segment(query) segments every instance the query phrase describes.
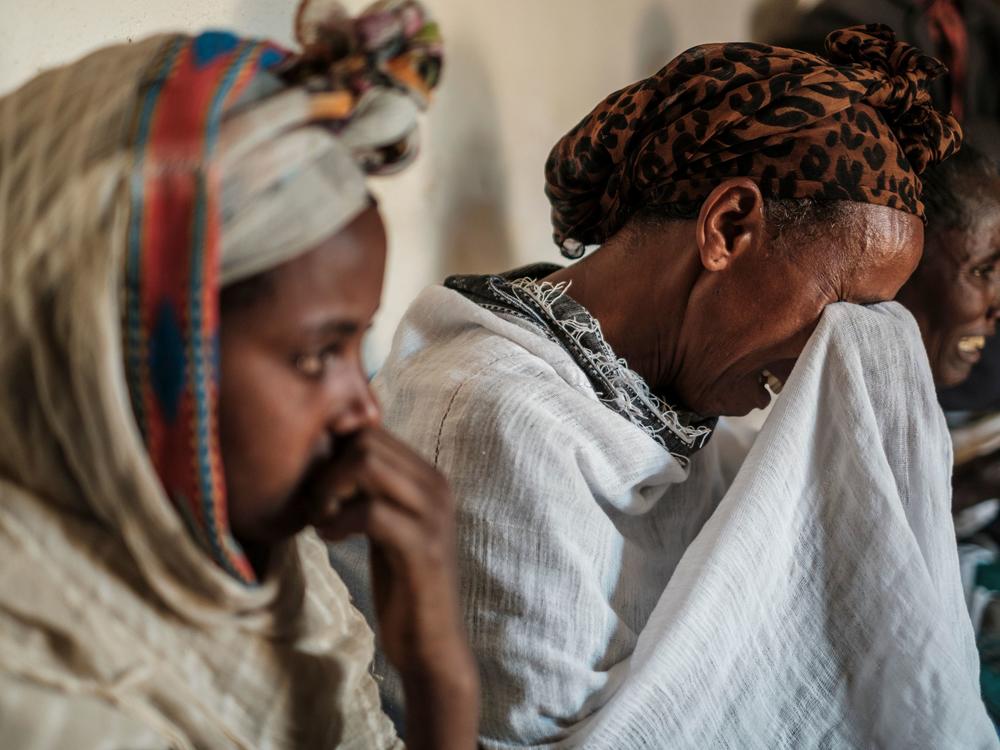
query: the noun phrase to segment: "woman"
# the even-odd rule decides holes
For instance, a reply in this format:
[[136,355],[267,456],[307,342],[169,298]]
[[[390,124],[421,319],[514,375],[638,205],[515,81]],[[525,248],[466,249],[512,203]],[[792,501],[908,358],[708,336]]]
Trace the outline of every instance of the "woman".
[[[925,249],[920,265],[897,297],[911,311],[920,326],[936,384],[946,390],[966,383],[975,368],[982,376],[981,357],[991,357],[990,339],[994,334],[1000,310],[1000,175],[993,161],[966,143],[955,157],[927,171],[924,194],[928,215]],[[981,680],[984,700],[995,723],[1000,716],[1000,673],[997,655],[998,634],[995,598],[998,590],[996,552],[997,521],[990,522],[989,501],[976,508],[971,507],[996,497],[1000,488],[1000,462],[995,451],[954,466],[952,506],[956,513],[967,509],[965,530],[959,516],[959,556],[971,619],[974,625],[981,658]],[[945,391],[941,399],[944,406],[956,391]],[[983,392],[995,391],[995,384],[987,383]],[[976,391],[966,388],[966,396]]]
[[[916,271],[897,297],[917,319],[926,346],[936,384],[944,390],[965,383],[982,357],[1000,316],[1000,274],[997,267],[1000,262],[1000,173],[990,159],[966,145],[957,156],[932,169],[925,183],[925,202],[929,211],[924,254]],[[996,456],[986,456],[963,466],[956,467],[954,505],[957,511],[996,494]]]
[[[453,278],[422,293],[405,316],[378,385],[388,424],[425,450],[452,483],[458,499],[459,555],[466,622],[484,684],[480,743],[486,747],[995,747],[998,741],[978,698],[976,655],[948,533],[948,442],[915,323],[899,305],[866,306],[894,298],[919,261],[923,240],[920,172],[952,154],[961,139],[956,122],[932,108],[927,88],[942,66],[874,25],[832,33],[827,58],[756,44],[709,44],[690,49],[652,76],[608,96],[554,146],[545,170],[556,240],[569,258],[600,248],[567,268],[542,265],[491,276]],[[748,455],[718,418],[762,407],[781,386],[786,389]]]
[[925,179],[924,199],[928,217],[924,253],[914,274],[900,292],[898,298],[916,318],[925,341],[936,385],[941,388],[952,387],[964,382],[980,359],[988,338],[995,334],[996,321],[1000,313],[1000,277],[997,266],[1000,261],[1000,174],[989,159],[966,145],[955,157],[931,169]]
[[411,747],[472,747],[476,733],[476,678],[457,614],[450,495],[440,475],[384,431],[360,361],[361,340],[379,304],[386,239],[361,171],[388,171],[411,156],[416,108],[436,82],[441,56],[436,28],[414,2],[380,3],[354,22],[317,3],[300,7],[297,32],[305,53],[296,57],[270,44],[217,33],[195,37],[169,36],[102,50],[72,65],[43,74],[0,102],[0,499],[0,736],[7,747],[362,748],[398,746],[369,671],[373,640],[310,527],[331,540],[359,532],[370,538],[382,644],[406,677]]

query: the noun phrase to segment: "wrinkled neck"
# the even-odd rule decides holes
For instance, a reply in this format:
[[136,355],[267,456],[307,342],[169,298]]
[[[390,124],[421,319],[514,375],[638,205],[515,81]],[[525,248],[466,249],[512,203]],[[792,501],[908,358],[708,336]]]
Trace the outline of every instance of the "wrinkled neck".
[[680,341],[688,300],[701,268],[700,259],[686,222],[667,223],[653,234],[626,228],[611,238],[594,253],[548,277],[546,281],[571,283],[568,294],[587,309],[600,324],[604,337],[618,356],[643,378],[653,391],[661,394],[670,390],[680,366]]

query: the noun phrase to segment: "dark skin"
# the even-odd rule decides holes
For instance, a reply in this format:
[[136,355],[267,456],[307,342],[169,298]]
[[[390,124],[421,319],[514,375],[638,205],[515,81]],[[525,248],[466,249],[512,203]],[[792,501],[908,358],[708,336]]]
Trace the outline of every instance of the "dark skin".
[[361,533],[371,541],[373,584],[381,643],[388,659],[399,670],[406,691],[408,748],[474,748],[478,720],[478,676],[461,624],[457,592],[453,498],[443,476],[380,426],[380,412],[362,363],[362,341],[380,302],[386,252],[385,232],[378,212],[373,206],[323,244],[251,282],[252,287],[224,291],[221,333],[220,436],[231,526],[260,575],[264,573],[272,546],[311,525],[330,542]]
[[764,201],[758,186],[749,178],[733,178],[719,185],[705,200],[697,220],[659,223],[654,231],[634,218],[591,256],[550,276],[548,281],[572,281],[571,295],[597,318],[611,347],[660,394],[703,416],[741,416],[771,400],[760,374],[766,370],[785,382],[827,304],[839,301],[867,304],[893,299],[920,260],[924,225],[919,218],[893,208],[852,203],[850,228],[836,234],[827,229],[787,241],[775,238],[764,220]]
[[[917,270],[901,291],[898,298],[916,318],[924,339],[936,384],[943,388],[957,385],[965,380],[982,355],[980,349],[970,346],[970,338],[994,336],[1000,309],[1000,201],[979,211],[973,226],[935,230],[928,228],[925,255]],[[1000,183],[991,188],[1000,197]]]
[[[994,180],[991,184],[960,185],[965,195],[996,195],[999,199],[978,207],[972,224],[966,227],[928,228],[925,254],[917,270],[900,292],[898,299],[911,311],[920,326],[936,384],[942,388],[958,385],[966,379],[981,356],[981,345],[995,333],[1000,309],[1000,183]],[[989,455],[956,467],[953,482],[953,508],[957,511],[997,494],[1000,483],[1000,463],[995,455]]]

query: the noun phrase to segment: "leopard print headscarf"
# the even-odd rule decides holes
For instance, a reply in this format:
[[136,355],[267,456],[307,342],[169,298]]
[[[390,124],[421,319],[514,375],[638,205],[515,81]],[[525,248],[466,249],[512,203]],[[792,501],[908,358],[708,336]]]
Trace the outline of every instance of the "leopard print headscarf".
[[600,244],[622,227],[634,211],[645,206],[703,200],[723,180],[740,175],[753,178],[766,197],[856,201],[890,206],[923,217],[919,173],[958,150],[962,132],[956,118],[933,109],[928,84],[946,71],[938,61],[899,41],[888,26],[874,24],[833,31],[826,40],[827,59],[790,49],[750,43],[711,44],[695,47],[680,55],[654,75],[610,95],[554,146],[546,165],[546,193],[551,203],[554,239],[568,258],[581,257],[586,246]]

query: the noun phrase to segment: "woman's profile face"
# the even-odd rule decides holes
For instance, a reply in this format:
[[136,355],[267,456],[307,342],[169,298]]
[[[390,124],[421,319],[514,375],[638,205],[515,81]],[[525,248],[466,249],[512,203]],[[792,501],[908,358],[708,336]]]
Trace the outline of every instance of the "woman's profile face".
[[995,333],[996,318],[1000,312],[1000,274],[997,267],[1000,262],[1000,183],[995,188],[998,200],[983,209],[971,226],[937,230],[932,226],[928,227],[924,257],[913,277],[900,292],[899,299],[911,312],[919,323],[936,383],[940,387],[952,387],[964,381],[980,358],[987,339]]
[[296,494],[312,469],[335,456],[343,438],[379,422],[379,409],[371,391],[362,357],[362,342],[380,302],[386,251],[385,232],[377,209],[369,208],[342,231],[310,251],[245,284],[223,290],[219,427],[229,515],[234,535],[244,544],[266,544],[295,534],[305,525],[306,511]]
[[777,248],[771,238],[738,257],[726,273],[705,274],[689,300],[683,332],[683,360],[672,388],[682,403],[701,415],[738,416],[767,405],[771,397],[766,387],[768,376],[785,383],[827,305],[841,301],[865,305],[893,299],[918,264],[923,244],[922,219],[897,209],[860,203],[853,205],[851,221],[835,228],[824,226],[812,227]]

